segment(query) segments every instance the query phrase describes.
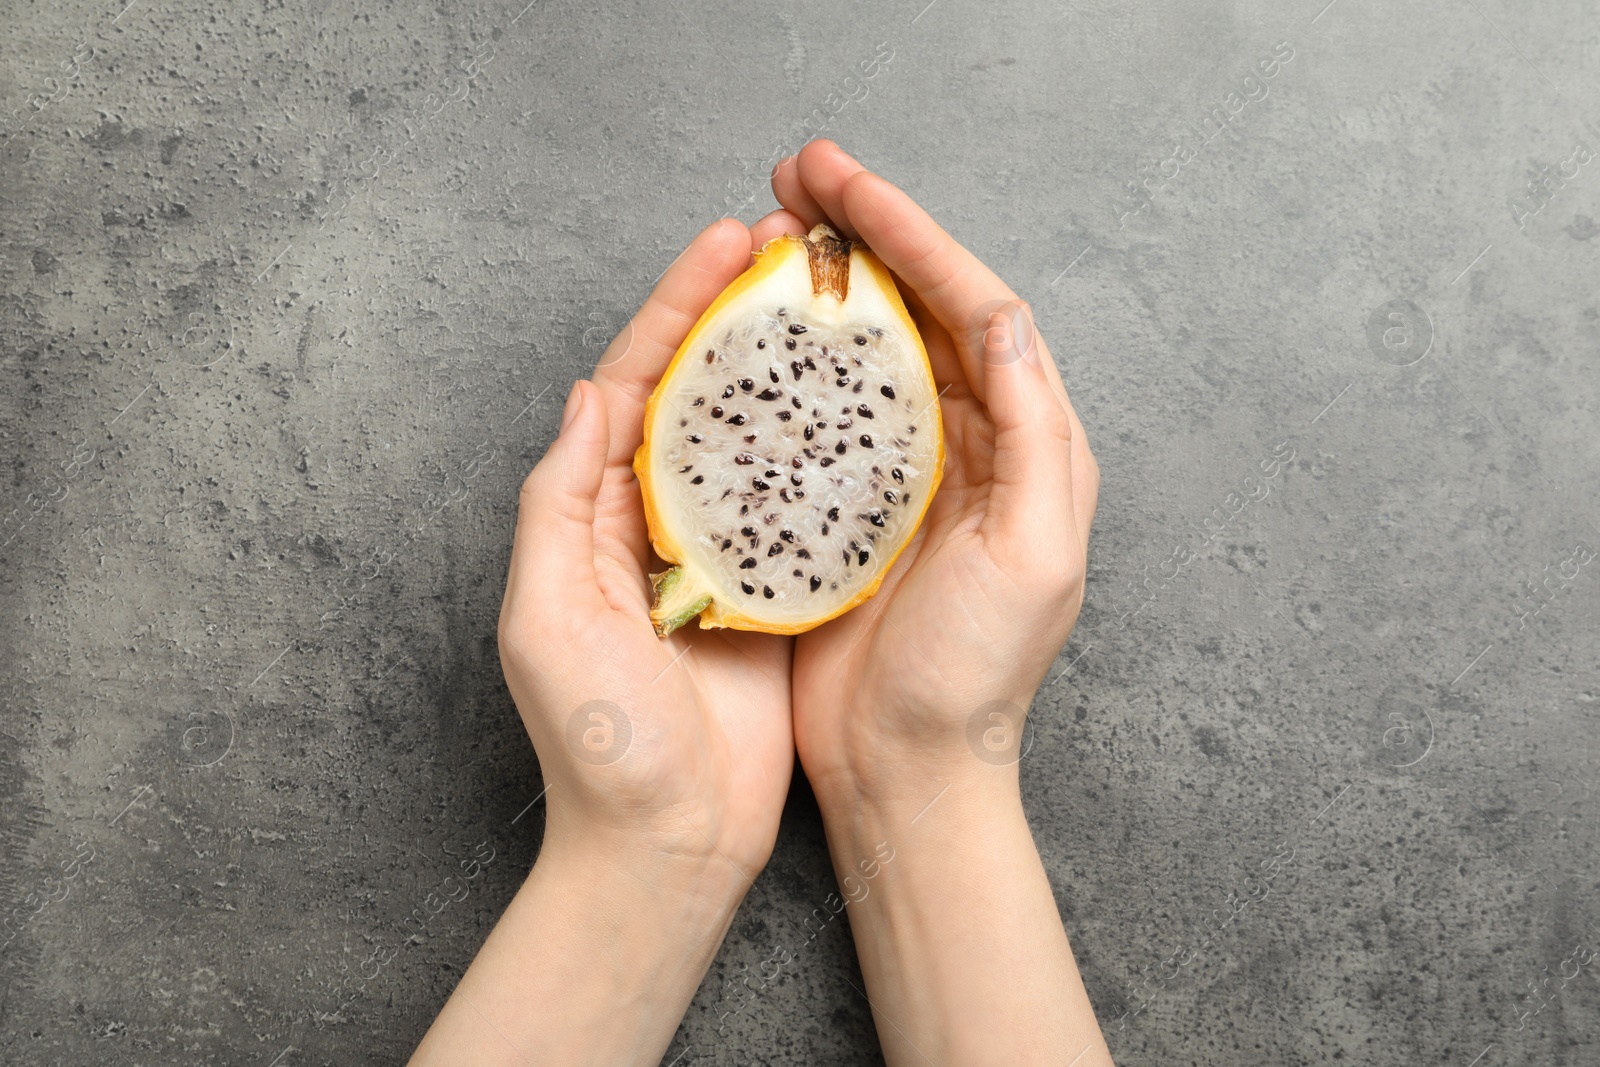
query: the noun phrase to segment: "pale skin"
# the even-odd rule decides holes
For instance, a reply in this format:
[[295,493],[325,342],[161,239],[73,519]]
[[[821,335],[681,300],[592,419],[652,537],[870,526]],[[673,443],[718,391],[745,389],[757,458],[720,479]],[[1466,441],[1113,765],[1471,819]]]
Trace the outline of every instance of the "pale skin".
[[[1111,1064],[1022,808],[1015,751],[1023,714],[1070,632],[1080,606],[1099,472],[1054,363],[1018,297],[899,190],[825,140],[780,163],[772,182],[781,208],[750,228],[725,218],[699,234],[567,403],[558,437],[524,484],[499,632],[503,669],[548,784],[545,839],[532,871],[416,1051],[412,1064],[659,1064],[748,887],[770,857],[796,754],[817,796],[887,1064]],[[894,272],[928,349],[941,400],[948,452],[943,483],[919,531],[871,602],[798,638],[687,627],[659,640],[649,624],[651,553],[632,458],[641,438],[644,403],[689,327],[767,239],[823,222],[869,245]]]

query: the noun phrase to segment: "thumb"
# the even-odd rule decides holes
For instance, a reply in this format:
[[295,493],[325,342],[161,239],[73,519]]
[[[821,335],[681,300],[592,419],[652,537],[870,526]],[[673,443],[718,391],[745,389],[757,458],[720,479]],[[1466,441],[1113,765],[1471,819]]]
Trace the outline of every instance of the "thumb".
[[508,602],[530,581],[544,591],[552,587],[594,588],[594,533],[596,499],[602,483],[609,442],[609,422],[604,393],[591,382],[579,379],[566,402],[559,434],[522,485],[508,581]]
[[1042,361],[1051,358],[1035,330],[1028,306],[1019,300],[1009,300],[990,316],[989,327],[983,332],[983,382],[985,406],[995,429],[992,481],[985,531],[994,533],[1004,550],[998,555],[1025,564],[1029,553],[1056,536],[1076,537],[1072,507],[1071,421],[1050,383]]

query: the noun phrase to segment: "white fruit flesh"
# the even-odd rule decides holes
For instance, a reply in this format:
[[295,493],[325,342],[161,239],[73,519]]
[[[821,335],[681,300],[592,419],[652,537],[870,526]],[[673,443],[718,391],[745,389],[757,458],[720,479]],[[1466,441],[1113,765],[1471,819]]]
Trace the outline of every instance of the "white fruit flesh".
[[703,623],[720,626],[723,616],[741,615],[745,628],[800,629],[835,614],[874,582],[913,533],[938,474],[940,451],[937,399],[922,347],[859,254],[852,257],[845,301],[830,291],[815,294],[806,255],[796,253],[697,327],[653,411],[649,460],[656,519],[678,551],[679,570],[657,589],[665,615],[686,617],[711,604]]

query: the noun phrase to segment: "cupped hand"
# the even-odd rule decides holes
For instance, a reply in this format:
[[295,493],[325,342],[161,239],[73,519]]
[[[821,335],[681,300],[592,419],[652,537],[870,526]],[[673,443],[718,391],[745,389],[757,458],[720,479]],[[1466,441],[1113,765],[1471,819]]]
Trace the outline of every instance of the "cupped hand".
[[1098,495],[1099,470],[1047,347],[1033,328],[1030,310],[1000,279],[942,229],[901,190],[870,172],[830,142],[818,140],[778,166],[772,180],[777,199],[803,227],[823,221],[870,246],[897,276],[940,387],[947,453],[944,480],[915,538],[896,562],[877,595],[856,610],[797,638],[793,664],[795,741],[808,777],[825,805],[834,797],[847,801],[865,790],[927,790],[928,776],[947,777],[975,767],[1014,765],[1024,716],[1037,687],[1069,635],[1082,603],[1089,531]]
[[535,748],[549,792],[545,851],[598,847],[676,855],[732,864],[749,881],[770,854],[793,766],[790,708],[791,638],[685,627],[666,639],[655,637],[649,616],[651,554],[640,490],[630,465],[641,439],[645,401],[690,327],[721,290],[750,264],[752,245],[783,231],[785,220],[772,218],[752,231],[728,218],[704,230],[668,270],[638,314],[609,345],[591,381],[578,381],[566,405],[559,435],[524,484],[498,636],[505,677]]

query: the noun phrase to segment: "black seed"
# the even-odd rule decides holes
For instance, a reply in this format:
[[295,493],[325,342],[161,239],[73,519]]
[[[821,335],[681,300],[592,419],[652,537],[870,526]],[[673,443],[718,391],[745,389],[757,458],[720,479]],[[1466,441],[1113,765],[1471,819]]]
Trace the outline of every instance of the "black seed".
[[867,513],[865,517],[873,526],[882,527],[886,524],[881,510],[874,508]]
[[781,379],[779,373],[776,368],[769,367],[769,378],[772,383],[777,384]]
[[837,388],[843,388],[849,385],[851,380],[848,376],[838,378],[835,384]]
[[786,308],[779,308],[776,313],[780,317],[786,317],[787,313]]
[[792,530],[785,529],[779,532],[779,538],[786,542],[793,543],[795,539]]
[[786,502],[791,502],[789,487],[782,487],[779,491],[780,498]]
[[815,575],[810,578],[809,587],[810,591],[815,591],[821,586],[821,579]]
[[726,386],[721,395],[725,399],[733,396],[734,392],[734,386],[730,384]]
[[752,484],[755,489],[759,491],[767,491],[770,487],[767,483],[758,478],[752,480]]
[[757,396],[757,398],[764,401],[771,401],[777,399],[780,395],[780,393],[770,388],[765,388]]
[[792,406],[796,409],[800,409],[802,406],[800,399],[797,395],[796,397],[792,397]]
[[862,434],[859,439],[861,445],[866,448],[871,448],[873,443],[870,435]]
[[790,477],[791,484],[797,487],[802,484],[803,480],[800,474],[791,474]]
[[883,496],[887,503],[894,505],[898,503],[898,497],[893,489],[884,491]]
[[769,558],[781,553],[784,550],[782,544],[778,542],[773,542],[767,551],[767,555]]
[[854,337],[854,342],[859,346],[863,346],[867,344],[867,340],[865,336],[858,335]]
[[692,464],[690,465],[686,465],[680,468],[680,473],[685,473],[692,470]]
[[869,554],[867,550],[859,550],[857,561],[859,565],[865,566],[867,563],[869,558]]
[[871,419],[875,417],[869,407],[864,404],[859,404],[856,409],[857,414],[864,418]]
[[802,548],[797,550],[796,554],[798,558],[806,559],[810,559],[811,555],[808,549]]
[[883,337],[883,332],[880,328],[874,327],[869,327],[866,332],[874,337]]
[[805,325],[798,323],[793,323],[788,326],[788,329],[791,334],[798,335],[805,333],[808,329]]
[[816,365],[813,359],[809,355],[804,358],[804,365],[808,370],[816,370]]
[[880,388],[880,393],[887,398],[892,400],[895,399],[895,392],[892,386],[887,383]]
[[705,402],[705,397],[699,397],[695,399],[692,405],[696,407],[703,406]]
[[752,433],[752,434],[743,436],[743,440],[747,443],[753,443],[756,439],[756,434]]
[[747,393],[752,391],[754,387],[754,381],[749,378],[742,378],[738,380],[739,389]]
[[757,532],[752,526],[746,526],[740,529],[742,536],[749,537],[756,537]]
[[770,469],[765,472],[764,476],[768,478],[775,478],[779,476],[781,472],[777,470]]
[[763,585],[763,596],[768,599],[772,599],[775,595],[770,586]]
[[724,539],[721,544],[719,551],[724,551],[732,545],[731,539]]
[[797,348],[797,342],[792,338],[785,339],[785,348],[792,351]]
[[753,557],[746,557],[739,565],[740,569],[753,569],[757,564],[757,560]]
[[699,485],[703,483],[704,479],[704,475],[697,475],[691,479],[691,484]]
[[712,406],[710,413],[713,418],[721,418],[724,412],[720,406]]
[[792,416],[791,412],[787,410],[781,410],[776,413],[776,417],[781,421],[787,422],[791,420]]
[[690,443],[701,443],[703,439],[701,435],[697,434],[691,434],[686,437],[686,440]]
[[908,427],[908,432],[913,434],[917,432],[917,425],[912,425]]
[[765,339],[758,339],[755,346],[759,349],[764,349],[766,345]]
[[839,517],[839,507],[835,506],[827,511],[828,518],[833,521],[838,521]]
[[741,426],[747,421],[746,416],[742,413],[737,413],[727,418],[726,423],[737,426]]
[[797,578],[801,578],[804,576],[802,570],[796,569],[792,571],[792,576]]
[[714,350],[708,350],[705,357],[707,365],[714,362],[715,354]]
[[790,363],[790,368],[795,380],[799,380],[803,374],[803,366],[798,360]]
[[842,430],[850,428],[853,424],[851,419],[847,416],[846,417],[842,417],[836,425],[836,428]]
[[[836,444],[834,451],[837,454],[843,455],[847,449],[847,442],[842,439]],[[870,447],[870,439],[863,435],[863,443]]]
[[819,462],[821,466],[825,468],[831,466],[835,461],[833,457],[829,456],[824,456]]
[[740,508],[740,516],[747,515],[749,511],[749,504],[742,504]]
[[849,550],[844,550],[842,553],[842,557],[847,566],[851,563],[852,558]]
[[687,427],[687,419],[680,419],[680,427]]
[[801,489],[795,489],[793,494],[795,499],[798,500],[805,498],[805,492]]
[[891,475],[897,483],[904,483],[904,477],[900,468],[896,467],[891,469]]
[[735,455],[733,460],[736,465],[749,465],[755,463],[755,457],[746,451]]
[[862,391],[865,384],[865,378],[857,380],[851,392],[859,394]]
[[805,426],[803,432],[804,439],[808,441],[813,440],[814,436],[814,430],[811,424],[808,422]]
[[748,595],[755,593],[754,586],[747,582],[741,582],[741,590]]
[[803,448],[802,451],[805,457],[809,459],[811,458],[815,458],[813,449],[809,448]]

